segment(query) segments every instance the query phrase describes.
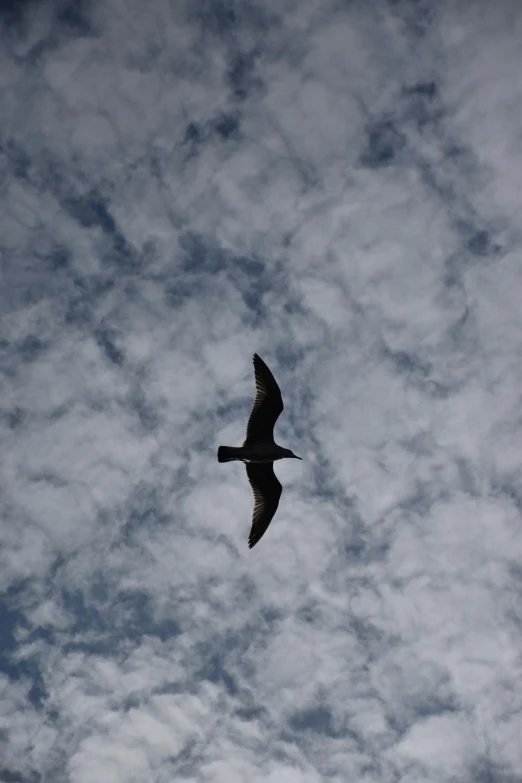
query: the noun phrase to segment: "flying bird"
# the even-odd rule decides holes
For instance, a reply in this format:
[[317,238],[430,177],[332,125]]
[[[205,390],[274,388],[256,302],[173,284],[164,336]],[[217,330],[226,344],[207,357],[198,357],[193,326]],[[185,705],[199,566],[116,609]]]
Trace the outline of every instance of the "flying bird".
[[246,439],[241,447],[219,446],[217,455],[219,462],[242,461],[246,464],[247,475],[254,494],[254,509],[251,529],[248,542],[250,549],[259,541],[266,531],[277,509],[282,491],[282,487],[273,470],[273,461],[285,458],[301,459],[290,450],[277,445],[274,440],[273,428],[284,407],[279,387],[268,367],[258,354],[253,355],[256,390],[256,394],[247,425]]

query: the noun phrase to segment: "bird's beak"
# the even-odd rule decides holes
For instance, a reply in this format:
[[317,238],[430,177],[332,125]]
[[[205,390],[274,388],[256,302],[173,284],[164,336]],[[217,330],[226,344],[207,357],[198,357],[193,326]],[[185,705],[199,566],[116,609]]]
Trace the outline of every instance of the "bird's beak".
[[297,459],[301,460],[303,459],[297,456],[298,455],[293,455],[293,457]]

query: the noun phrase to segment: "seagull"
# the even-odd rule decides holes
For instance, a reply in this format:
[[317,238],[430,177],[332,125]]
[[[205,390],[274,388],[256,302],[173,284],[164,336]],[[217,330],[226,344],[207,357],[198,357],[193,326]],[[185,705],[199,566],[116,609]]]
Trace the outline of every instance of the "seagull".
[[266,531],[277,509],[282,491],[282,487],[273,470],[273,461],[285,458],[301,459],[290,450],[277,445],[274,440],[273,428],[284,407],[280,390],[272,372],[257,353],[253,356],[256,390],[256,394],[247,425],[246,439],[241,447],[219,446],[217,454],[218,462],[243,461],[246,465],[247,475],[253,491],[255,502],[251,529],[248,542],[250,548],[256,545]]

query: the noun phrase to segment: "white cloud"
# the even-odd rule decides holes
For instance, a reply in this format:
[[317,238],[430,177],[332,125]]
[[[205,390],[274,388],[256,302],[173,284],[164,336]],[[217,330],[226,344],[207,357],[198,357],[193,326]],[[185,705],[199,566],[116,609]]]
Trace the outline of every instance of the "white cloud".
[[[520,298],[518,160],[520,154],[518,20],[511,4],[382,4],[376,8],[332,3],[240,4],[112,1],[108,4],[46,4],[0,17],[4,32],[0,46],[2,210],[0,216],[1,520],[1,778],[90,781],[321,781],[516,780],[522,770],[520,636]],[[246,547],[253,499],[242,465],[218,465],[216,446],[241,442],[254,391],[250,355],[258,350],[281,384],[285,405],[277,436],[305,461],[275,466],[284,488],[276,519],[253,552]]]

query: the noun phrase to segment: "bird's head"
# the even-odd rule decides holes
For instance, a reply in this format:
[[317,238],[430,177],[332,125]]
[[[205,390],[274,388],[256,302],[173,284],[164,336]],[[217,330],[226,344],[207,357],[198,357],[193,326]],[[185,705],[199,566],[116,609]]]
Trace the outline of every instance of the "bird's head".
[[301,460],[303,459],[294,454],[291,450],[287,449],[286,452],[287,452],[286,456],[289,458],[293,458]]

